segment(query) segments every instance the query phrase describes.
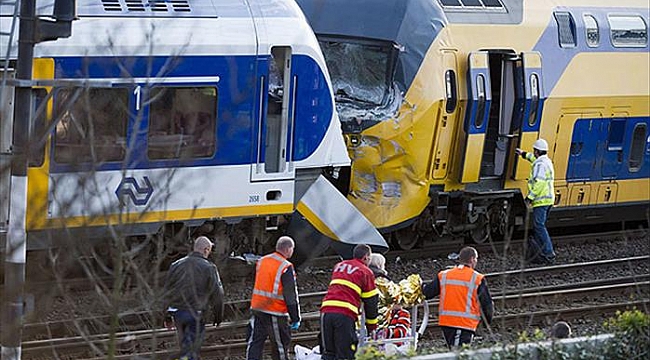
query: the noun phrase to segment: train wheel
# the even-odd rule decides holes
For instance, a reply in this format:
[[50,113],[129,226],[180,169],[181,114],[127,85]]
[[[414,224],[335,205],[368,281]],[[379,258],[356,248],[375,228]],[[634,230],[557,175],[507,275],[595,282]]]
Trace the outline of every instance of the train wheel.
[[469,234],[471,238],[475,243],[480,244],[484,243],[490,239],[490,227],[489,223],[488,218],[485,214],[480,214],[478,219],[475,221],[476,226],[474,229],[470,230]]
[[490,235],[493,240],[502,241],[511,239],[512,235],[514,231],[514,222],[510,218],[510,207],[507,203],[502,206],[494,206],[490,207],[489,211],[490,225]]
[[402,250],[411,250],[417,245],[419,238],[417,233],[418,232],[414,231],[410,226],[396,231],[392,235],[392,242],[395,247]]

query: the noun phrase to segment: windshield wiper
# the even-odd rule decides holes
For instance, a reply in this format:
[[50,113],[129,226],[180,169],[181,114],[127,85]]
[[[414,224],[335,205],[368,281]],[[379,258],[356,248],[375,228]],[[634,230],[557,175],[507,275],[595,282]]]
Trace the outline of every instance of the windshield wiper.
[[335,94],[335,97],[337,101],[346,102],[356,102],[365,104],[370,105],[377,106],[381,105],[381,104],[365,99],[353,96],[348,94],[345,90],[341,89],[338,89]]

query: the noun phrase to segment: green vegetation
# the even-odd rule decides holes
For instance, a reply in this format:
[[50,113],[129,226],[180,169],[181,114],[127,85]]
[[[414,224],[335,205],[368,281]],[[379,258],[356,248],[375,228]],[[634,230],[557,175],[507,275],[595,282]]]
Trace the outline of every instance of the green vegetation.
[[[568,346],[555,342],[549,347],[537,347],[535,350],[538,360],[618,360],[647,359],[650,355],[650,317],[645,313],[638,310],[617,312],[616,317],[606,321],[604,325],[607,330],[612,333],[613,337],[604,343],[598,344],[585,343]],[[529,359],[532,354],[528,351],[522,351],[522,347],[516,346],[511,348],[493,353],[492,360],[504,360]],[[519,337],[519,343],[526,342],[538,342],[545,339],[542,332],[537,329],[531,336],[524,332]]]
[[[650,358],[650,317],[647,313],[637,310],[617,312],[616,316],[605,322],[604,327],[614,336],[603,343],[596,344],[590,343],[584,343],[569,345],[565,345],[559,342],[552,342],[550,346],[523,346],[527,343],[533,344],[548,340],[546,335],[541,329],[535,329],[532,333],[524,332],[519,334],[517,345],[492,352],[491,360],[520,360],[534,358],[541,360],[617,360],[646,359]],[[417,355],[429,354],[439,349],[418,349],[418,351],[411,351],[402,357],[396,354],[390,355],[379,349],[372,347],[366,347],[359,350],[356,356],[356,360],[390,360],[407,359]],[[458,355],[458,359],[472,359],[472,354],[467,352],[468,348],[464,347]]]
[[606,358],[611,359],[646,359],[650,357],[650,316],[647,314],[638,310],[617,312],[617,317],[611,319],[605,323],[605,327],[610,331],[614,333],[615,337],[611,345],[606,348],[607,351]]

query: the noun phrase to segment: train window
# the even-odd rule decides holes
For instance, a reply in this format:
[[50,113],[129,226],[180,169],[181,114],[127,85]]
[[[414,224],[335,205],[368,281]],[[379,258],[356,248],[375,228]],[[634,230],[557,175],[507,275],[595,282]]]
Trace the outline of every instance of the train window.
[[457,95],[456,78],[454,70],[447,70],[445,73],[445,78],[446,100],[446,112],[451,113],[455,110],[457,103],[457,99],[458,99]]
[[483,5],[484,3],[485,7],[499,8],[503,8],[503,4],[499,1],[501,0],[483,0]]
[[483,124],[485,115],[486,97],[485,83],[485,79],[483,75],[479,74],[477,77],[476,86],[477,84],[477,96],[478,100],[476,117],[475,124],[475,128],[481,128]]
[[530,80],[531,102],[530,111],[528,120],[528,124],[531,126],[535,125],[537,121],[537,115],[539,104],[539,83],[537,74],[533,74],[530,76]]
[[558,32],[559,42],[560,46],[564,48],[576,46],[575,25],[572,15],[568,12],[556,12],[554,13],[558,28]]
[[47,100],[47,91],[43,88],[38,88],[33,90],[33,112],[34,120],[32,124],[30,124],[32,127],[30,131],[31,137],[29,142],[30,146],[29,161],[29,167],[41,167],[44,161],[45,145],[47,137],[47,127],[46,104],[43,103]]
[[264,150],[264,170],[268,173],[274,173],[281,172],[286,170],[286,160],[287,156],[286,152],[288,117],[289,119],[288,109],[290,96],[289,92],[291,88],[290,86],[291,64],[291,48],[284,46],[274,46],[271,50],[271,57],[269,61],[269,77],[266,120],[264,126],[264,132],[266,135]]
[[646,140],[646,124],[639,123],[635,127],[633,133],[632,142],[630,150],[629,161],[629,172],[635,172],[639,171],[643,163],[644,151]]
[[126,127],[128,116],[128,108],[129,90],[125,88],[62,88],[55,91],[54,106],[56,119],[54,157],[55,161],[62,163],[98,163],[108,161],[119,161],[124,158],[126,145]]
[[214,154],[216,142],[216,122],[217,88],[209,86],[203,87],[155,87],[150,90],[149,111],[148,153],[149,159],[167,159],[209,157]]
[[470,7],[481,7],[482,5],[482,3],[478,0],[462,0],[463,5]]
[[599,44],[599,31],[598,24],[594,16],[585,14],[583,18],[585,26],[585,33],[587,45],[590,47],[597,47]]
[[461,6],[459,0],[440,0],[441,5],[446,6]]
[[623,149],[624,138],[625,132],[625,127],[626,121],[623,119],[613,119],[610,124],[607,149],[610,151],[619,151]]
[[642,17],[629,15],[630,16],[620,15],[608,15],[608,20],[610,27],[610,33],[612,44],[617,47],[644,47],[647,43],[647,27]]
[[468,10],[482,9],[487,8],[493,9],[500,8],[502,9],[504,6],[500,0],[439,0],[440,4],[444,7],[461,8],[469,8]]

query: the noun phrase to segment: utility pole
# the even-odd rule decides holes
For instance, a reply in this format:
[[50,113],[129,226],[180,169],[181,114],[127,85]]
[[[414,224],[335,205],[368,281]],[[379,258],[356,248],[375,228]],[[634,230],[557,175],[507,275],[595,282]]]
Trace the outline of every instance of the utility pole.
[[25,270],[27,250],[26,236],[27,174],[32,107],[32,74],[34,47],[36,43],[71,36],[71,25],[75,12],[75,0],[55,0],[53,19],[36,19],[36,0],[21,0],[18,46],[18,57],[16,65],[16,77],[15,103],[12,145],[10,206],[5,258],[4,289],[2,315],[1,360],[19,360],[21,356],[21,342],[23,323]]

